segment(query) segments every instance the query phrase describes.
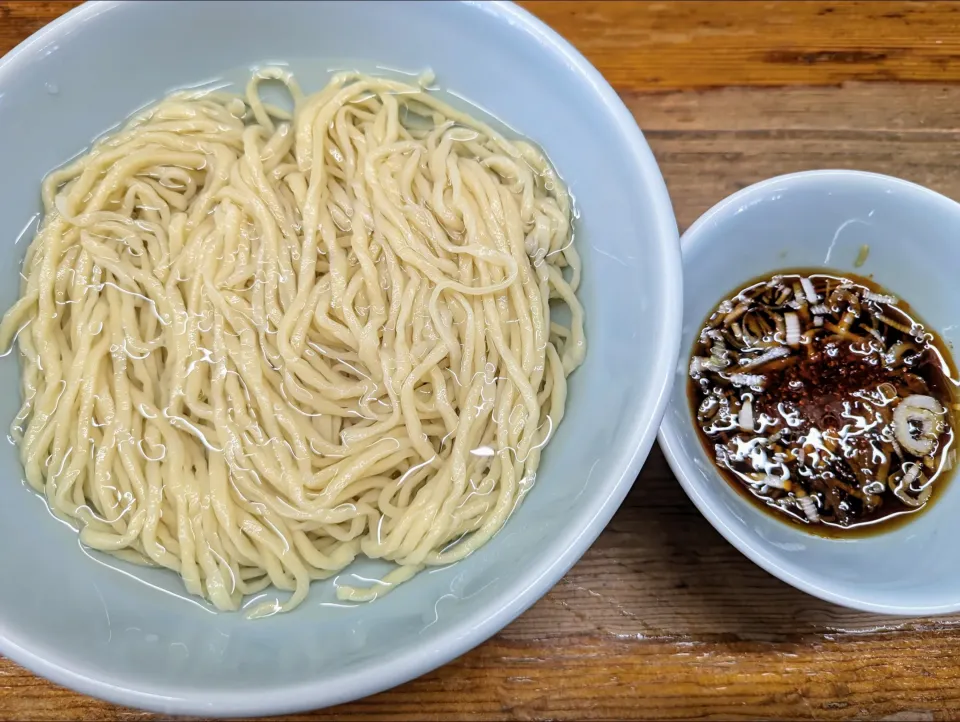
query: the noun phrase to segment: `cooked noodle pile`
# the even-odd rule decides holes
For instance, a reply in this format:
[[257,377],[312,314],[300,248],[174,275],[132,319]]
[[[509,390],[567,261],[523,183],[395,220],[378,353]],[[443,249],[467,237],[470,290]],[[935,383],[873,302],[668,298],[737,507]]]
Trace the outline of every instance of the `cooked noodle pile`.
[[[306,597],[311,580],[332,576],[360,555],[394,561],[397,568],[371,589],[338,588],[341,599],[371,600],[425,567],[459,561],[495,535],[533,482],[542,449],[564,413],[567,375],[581,363],[585,350],[582,309],[576,297],[580,264],[572,243],[570,197],[544,156],[529,143],[507,140],[488,126],[443,104],[417,86],[352,73],[339,75],[321,92],[305,97],[285,70],[267,69],[254,75],[244,96],[175,93],[43,182],[44,220],[25,258],[21,300],[5,315],[0,333],[5,348],[16,336],[22,356],[23,406],[13,425],[27,479],[59,517],[77,525],[84,545],[128,559],[177,571],[189,591],[225,610],[238,610],[244,597],[272,585],[293,594],[256,614],[292,609]],[[258,85],[268,77],[285,83],[296,104],[292,114],[261,102]],[[551,316],[557,303],[569,308],[565,326]]]

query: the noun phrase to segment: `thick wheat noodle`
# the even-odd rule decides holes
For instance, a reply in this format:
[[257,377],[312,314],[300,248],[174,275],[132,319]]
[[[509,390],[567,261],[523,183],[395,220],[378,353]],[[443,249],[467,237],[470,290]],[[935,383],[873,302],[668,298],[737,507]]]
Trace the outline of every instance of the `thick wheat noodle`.
[[[513,141],[412,85],[350,73],[339,75],[321,92],[307,97],[284,69],[268,68],[255,73],[244,96],[180,93],[169,97],[45,180],[42,193],[46,214],[25,259],[21,298],[2,320],[0,342],[6,347],[16,338],[21,352],[23,405],[12,426],[28,481],[92,548],[177,571],[189,591],[228,611],[269,585],[293,592],[285,601],[258,605],[254,616],[292,609],[305,598],[311,580],[332,576],[360,555],[394,561],[398,567],[373,588],[338,587],[340,599],[373,600],[426,566],[458,561],[493,537],[533,483],[542,448],[563,416],[567,377],[584,359],[583,311],[576,297],[581,263],[572,245],[570,198],[545,157],[529,143]],[[283,81],[295,102],[293,114],[262,103],[258,88],[263,80]],[[556,319],[555,304],[569,306],[568,322]]]

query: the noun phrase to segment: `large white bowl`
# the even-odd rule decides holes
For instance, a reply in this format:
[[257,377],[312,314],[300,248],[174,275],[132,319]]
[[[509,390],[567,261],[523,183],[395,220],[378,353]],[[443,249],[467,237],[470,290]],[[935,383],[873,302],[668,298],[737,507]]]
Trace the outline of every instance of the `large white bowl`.
[[[682,237],[685,284],[684,318],[677,378],[660,433],[661,445],[673,470],[702,513],[738,549],[769,572],[800,589],[834,603],[869,611],[901,615],[933,615],[960,611],[960,558],[954,551],[960,541],[960,480],[953,479],[940,489],[931,508],[894,530],[864,538],[823,539],[768,515],[743,498],[722,479],[700,441],[687,397],[687,370],[693,342],[706,317],[720,300],[753,278],[787,268],[820,267],[869,276],[906,301],[953,349],[960,340],[960,286],[955,279],[960,263],[960,204],[922,187],[890,177],[863,172],[826,170],[794,174],[766,180],[732,195],[702,216]],[[863,245],[870,246],[867,261],[859,268],[854,267]]]
[[[170,713],[237,715],[284,713],[343,702],[396,685],[446,662],[491,636],[548,590],[594,541],[628,491],[653,441],[675,367],[681,315],[681,272],[675,219],[657,164],[629,113],[606,82],[571,46],[526,12],[508,4],[464,3],[109,3],[82,6],[36,34],[0,62],[0,235],[9,247],[0,260],[0,304],[14,302],[25,241],[13,244],[38,209],[41,176],[85,148],[92,138],[171,89],[220,77],[237,78],[262,61],[287,60],[307,90],[319,89],[332,67],[434,69],[440,85],[456,91],[543,145],[570,186],[582,214],[576,236],[584,262],[582,297],[587,312],[588,358],[571,380],[568,413],[547,450],[537,485],[499,536],[463,563],[425,573],[377,603],[359,606],[334,605],[330,584],[317,583],[309,600],[293,613],[250,623],[237,614],[217,614],[183,595],[180,581],[170,573],[125,565],[80,549],[75,533],[49,516],[41,500],[22,487],[15,448],[3,443],[0,455],[0,652],[59,683],[115,702]],[[0,418],[5,423],[15,414],[19,371],[9,358],[0,365]]]

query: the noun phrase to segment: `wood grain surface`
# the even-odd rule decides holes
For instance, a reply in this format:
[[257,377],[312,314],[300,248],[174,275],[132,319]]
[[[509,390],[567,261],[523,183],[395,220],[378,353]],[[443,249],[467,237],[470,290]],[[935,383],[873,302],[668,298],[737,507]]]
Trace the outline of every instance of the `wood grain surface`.
[[[732,719],[758,718],[928,720],[960,717],[960,618],[897,620],[842,610],[796,591],[755,567],[724,541],[694,509],[655,450],[619,513],[586,555],[547,596],[495,638],[443,668],[393,690],[350,704],[293,719],[333,720]],[[669,186],[681,229],[727,194],[763,178],[790,171],[828,167],[856,168],[894,174],[960,198],[960,2],[726,2],[525,2],[523,3],[576,45],[616,87],[646,133]],[[152,716],[102,703],[60,688],[0,659],[0,717],[7,719],[138,719]],[[67,2],[0,2],[0,55],[73,5]]]

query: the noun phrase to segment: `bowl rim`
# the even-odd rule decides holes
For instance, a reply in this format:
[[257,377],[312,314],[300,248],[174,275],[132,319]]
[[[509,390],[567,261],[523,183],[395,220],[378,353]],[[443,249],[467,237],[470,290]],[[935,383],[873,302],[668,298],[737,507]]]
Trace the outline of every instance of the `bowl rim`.
[[[753,544],[725,521],[727,514],[718,512],[700,492],[706,482],[695,466],[695,458],[684,454],[680,440],[681,428],[686,422],[675,421],[672,414],[666,412],[658,434],[658,442],[672,471],[688,496],[700,512],[723,537],[746,557],[772,575],[800,590],[823,600],[856,610],[893,616],[919,616],[947,614],[960,611],[960,600],[952,604],[902,606],[874,601],[868,598],[849,596],[818,584],[802,575],[793,573],[778,563],[779,554],[772,545]],[[795,185],[799,183],[814,184],[847,180],[861,184],[882,184],[888,188],[892,186],[915,196],[921,196],[940,204],[947,204],[952,212],[960,215],[960,204],[944,195],[921,185],[892,176],[868,171],[841,169],[820,169],[783,174],[760,181],[731,194],[714,205],[692,224],[681,236],[681,252],[684,259],[689,258],[711,233],[710,225],[728,212],[731,206],[740,206],[747,199],[764,193],[784,183]],[[680,349],[679,357],[682,363],[690,349]],[[667,410],[676,406],[672,393]]]
[[[645,181],[653,211],[650,237],[660,252],[658,275],[663,279],[664,296],[656,300],[661,303],[662,337],[650,346],[655,356],[650,382],[652,405],[632,418],[626,437],[630,440],[615,452],[614,472],[605,492],[583,508],[567,536],[557,539],[557,552],[547,555],[522,578],[508,586],[498,603],[489,604],[446,629],[428,649],[406,649],[371,664],[363,676],[344,679],[332,677],[263,690],[253,689],[208,693],[150,685],[152,692],[134,678],[113,679],[91,675],[76,658],[70,659],[51,650],[32,650],[30,641],[0,619],[0,651],[15,662],[56,683],[109,702],[167,714],[215,716],[261,716],[293,713],[344,703],[389,689],[444,665],[493,636],[551,589],[593,543],[625,498],[651,448],[670,395],[679,348],[682,316],[682,275],[678,232],[673,209],[659,166],[633,116],[607,81],[571,44],[529,12],[507,0],[459,0],[463,4],[522,30],[528,41],[567,66],[591,86],[598,103],[615,123],[627,153]],[[33,48],[79,30],[80,26],[116,6],[134,4],[123,0],[90,0],[49,23],[0,58],[0,82],[28,60]]]

